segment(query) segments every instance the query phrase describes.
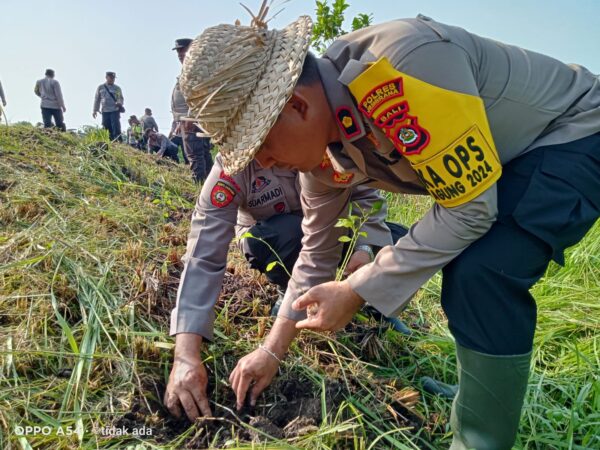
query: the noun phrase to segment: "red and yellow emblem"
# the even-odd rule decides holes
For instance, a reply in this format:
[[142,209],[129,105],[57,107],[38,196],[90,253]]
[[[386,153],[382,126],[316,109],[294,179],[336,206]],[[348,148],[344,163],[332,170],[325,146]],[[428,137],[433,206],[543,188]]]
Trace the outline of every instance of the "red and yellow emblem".
[[338,172],[334,170],[333,177],[334,182],[341,184],[347,184],[351,182],[354,176],[354,173],[344,173]]
[[325,169],[332,166],[331,160],[330,159],[327,153],[325,153],[323,157],[322,161],[320,164],[320,168],[324,170]]

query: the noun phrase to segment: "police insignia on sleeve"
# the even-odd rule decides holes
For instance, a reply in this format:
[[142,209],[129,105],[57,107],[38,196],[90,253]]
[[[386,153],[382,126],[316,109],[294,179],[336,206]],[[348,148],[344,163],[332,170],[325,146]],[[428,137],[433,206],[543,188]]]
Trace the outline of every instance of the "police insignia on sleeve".
[[239,193],[241,190],[239,186],[235,180],[229,175],[228,175],[223,171],[221,171],[220,176],[219,178],[230,183]]
[[349,83],[348,88],[357,102],[359,110],[391,141],[399,154],[388,154],[395,160],[397,156],[406,157],[422,184],[438,204],[447,207],[457,207],[477,197],[499,179],[502,169],[496,150],[482,99],[477,96],[442,88],[401,72],[393,66],[386,57],[382,57]]
[[341,128],[346,138],[350,139],[360,134],[361,132],[357,120],[354,116],[351,109],[347,106],[342,106],[337,109],[336,113],[336,117],[338,124]]
[[218,208],[223,208],[230,204],[233,200],[236,194],[235,190],[227,184],[221,181],[217,181],[211,192],[211,201],[212,205]]

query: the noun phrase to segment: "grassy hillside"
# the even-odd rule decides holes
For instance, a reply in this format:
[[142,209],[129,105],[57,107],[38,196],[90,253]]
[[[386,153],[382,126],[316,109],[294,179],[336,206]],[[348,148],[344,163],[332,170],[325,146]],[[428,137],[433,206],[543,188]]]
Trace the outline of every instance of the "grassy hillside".
[[[418,379],[425,374],[449,382],[456,382],[454,349],[439,303],[439,277],[429,282],[402,317],[416,332],[408,338],[362,316],[336,337],[305,332],[284,363],[279,377],[254,408],[236,415],[227,377],[239,357],[255,348],[270,326],[268,314],[276,292],[264,279],[248,271],[238,255],[232,252],[219,305],[216,341],[203,353],[211,370],[210,405],[220,418],[199,420],[194,424],[176,421],[163,411],[161,400],[170,369],[173,341],[168,335],[169,313],[175,299],[190,214],[197,193],[187,169],[121,145],[107,145],[101,132],[79,137],[20,126],[0,127],[0,448],[198,448],[417,449],[446,448],[451,440],[448,430],[450,401],[421,393]],[[568,253],[567,268],[550,267],[551,276],[534,288],[539,302],[539,321],[532,375],[517,449],[600,448],[600,236],[598,224],[583,243]],[[427,200],[390,195],[391,219],[411,224],[427,207]]]

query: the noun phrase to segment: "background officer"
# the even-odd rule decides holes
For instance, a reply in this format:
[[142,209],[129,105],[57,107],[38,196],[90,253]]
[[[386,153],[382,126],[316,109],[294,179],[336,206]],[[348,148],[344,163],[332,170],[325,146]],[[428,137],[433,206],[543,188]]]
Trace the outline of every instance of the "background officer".
[[[211,170],[213,163],[210,151],[212,147],[210,142],[210,138],[204,137],[199,137],[195,134],[202,130],[190,122],[182,121],[182,118],[187,117],[189,109],[179,87],[179,76],[172,92],[171,107],[173,118],[173,122],[170,134],[172,136],[179,136],[183,146],[186,162],[189,161],[193,179],[198,183],[203,182],[206,178]],[[190,44],[194,40],[187,38],[176,39],[174,50],[176,51],[179,60],[182,64]]]
[[125,112],[124,106],[124,98],[121,88],[115,84],[116,73],[110,71],[106,73],[106,82],[97,87],[93,108],[93,117],[96,118],[98,112],[102,112],[102,126],[109,131],[110,141],[121,140],[121,131],[120,116],[121,112]]
[[[310,17],[302,17],[282,30],[266,30],[265,17],[257,16],[250,27],[221,25],[207,29],[192,45],[181,76],[181,86],[186,98],[194,99],[190,112],[220,142],[225,172],[238,173],[255,157],[262,167],[277,165],[300,169],[303,198],[305,240],[278,317],[264,344],[276,357],[258,349],[240,360],[230,378],[240,408],[252,383],[251,399],[269,384],[290,342],[301,328],[332,330],[342,328],[366,300],[386,315],[397,313],[432,275],[443,268],[442,304],[457,344],[460,388],[452,409],[453,449],[510,449],[514,442],[527,383],[536,318],[536,304],[528,290],[544,273],[551,259],[562,263],[564,249],[580,240],[600,215],[600,84],[597,76],[580,66],[564,64],[544,55],[494,41],[423,17],[397,20],[352,32],[333,43],[322,59],[307,56],[311,27]],[[433,207],[393,246],[382,248],[374,262],[361,268],[343,282],[331,282],[339,232],[333,225],[349,198],[349,187],[364,185],[395,191],[428,194],[435,200]],[[324,151],[331,164],[322,165]]]

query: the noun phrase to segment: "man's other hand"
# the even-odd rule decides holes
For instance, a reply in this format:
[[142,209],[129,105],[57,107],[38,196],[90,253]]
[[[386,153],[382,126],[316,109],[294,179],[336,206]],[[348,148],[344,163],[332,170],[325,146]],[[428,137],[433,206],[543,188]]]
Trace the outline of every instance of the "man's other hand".
[[176,351],[173,366],[164,398],[164,404],[173,415],[178,418],[182,418],[182,409],[192,422],[201,415],[208,416],[212,415],[206,393],[208,381],[207,371],[201,359],[199,349],[201,341],[201,336],[186,333],[177,335]]

